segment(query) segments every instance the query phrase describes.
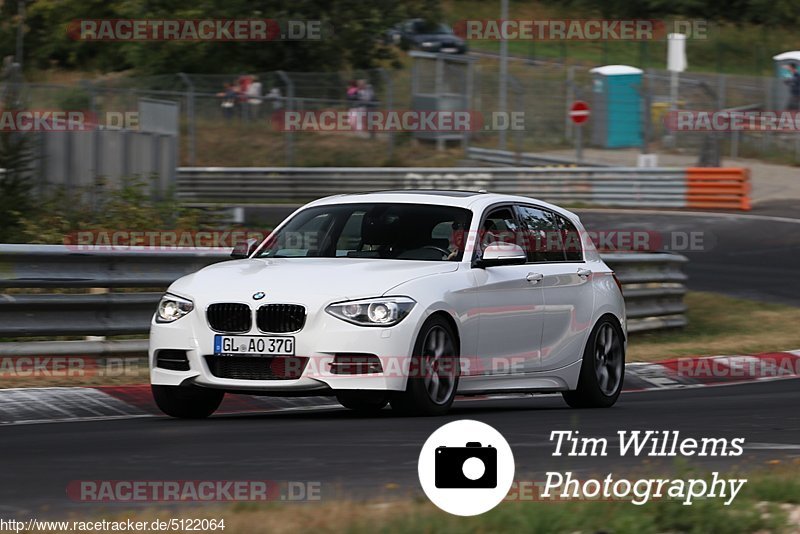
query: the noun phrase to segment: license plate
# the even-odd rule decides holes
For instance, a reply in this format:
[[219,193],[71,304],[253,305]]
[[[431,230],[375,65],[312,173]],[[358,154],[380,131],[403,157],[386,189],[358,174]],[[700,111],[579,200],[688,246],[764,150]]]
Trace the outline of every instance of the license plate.
[[440,50],[444,53],[453,53],[457,52],[457,48],[449,47],[445,47]]
[[215,335],[214,342],[214,355],[283,355],[295,355],[295,341],[294,337],[284,336],[237,336]]

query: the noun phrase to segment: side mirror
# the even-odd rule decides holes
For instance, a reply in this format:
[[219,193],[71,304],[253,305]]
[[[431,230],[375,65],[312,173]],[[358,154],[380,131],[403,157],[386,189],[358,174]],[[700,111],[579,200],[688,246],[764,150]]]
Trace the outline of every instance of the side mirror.
[[230,255],[231,258],[236,259],[243,259],[249,257],[256,249],[259,243],[257,239],[253,238],[249,238],[243,242],[238,242],[233,249]]
[[516,244],[504,242],[496,242],[488,245],[484,250],[481,258],[476,261],[476,266],[482,268],[495,266],[524,264],[527,260],[527,256],[523,248]]

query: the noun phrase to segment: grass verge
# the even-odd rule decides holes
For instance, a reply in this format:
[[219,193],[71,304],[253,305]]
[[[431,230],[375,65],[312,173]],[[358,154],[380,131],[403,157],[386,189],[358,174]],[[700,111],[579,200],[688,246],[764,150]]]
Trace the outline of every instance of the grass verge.
[[[453,533],[522,532],[542,534],[568,532],[578,533],[611,532],[616,534],[637,533],[690,532],[694,533],[721,532],[733,534],[758,533],[791,533],[800,530],[800,486],[798,482],[800,465],[776,467],[747,475],[748,482],[731,506],[725,506],[717,499],[699,500],[690,506],[683,506],[679,500],[656,500],[641,506],[622,501],[504,502],[488,513],[474,517],[456,517],[440,511],[420,496],[364,501],[342,500],[325,500],[313,503],[236,504],[227,506],[189,506],[178,509],[150,509],[112,514],[102,517],[108,520],[128,520],[151,522],[155,519],[188,518],[225,519],[225,534],[264,533],[276,534],[302,532],[394,533],[421,532]],[[72,516],[76,520],[86,520],[90,518]]]
[[684,356],[739,354],[752,354],[764,352],[792,350],[800,347],[800,332],[796,326],[800,320],[800,308],[779,304],[759,302],[705,292],[688,292],[685,298],[687,307],[689,324],[686,328],[666,331],[636,334],[631,335],[627,357],[628,361],[654,361]]

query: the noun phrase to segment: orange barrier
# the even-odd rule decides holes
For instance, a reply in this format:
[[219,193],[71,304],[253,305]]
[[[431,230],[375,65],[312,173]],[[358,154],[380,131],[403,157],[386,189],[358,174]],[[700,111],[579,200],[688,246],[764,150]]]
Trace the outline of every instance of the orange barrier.
[[687,189],[686,194],[686,207],[698,209],[714,209],[751,210],[750,193],[751,187],[749,169],[745,168],[695,168],[686,168]]

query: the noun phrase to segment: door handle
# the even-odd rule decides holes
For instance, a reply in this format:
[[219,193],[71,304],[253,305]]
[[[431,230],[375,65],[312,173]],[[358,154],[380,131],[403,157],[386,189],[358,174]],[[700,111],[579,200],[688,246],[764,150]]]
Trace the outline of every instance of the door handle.
[[592,270],[582,268],[577,270],[577,273],[580,277],[585,278],[589,277],[592,274]]
[[527,273],[529,274],[525,277],[527,281],[533,283],[537,283],[540,281],[544,278],[543,274],[539,273]]

